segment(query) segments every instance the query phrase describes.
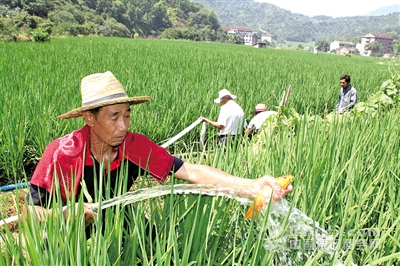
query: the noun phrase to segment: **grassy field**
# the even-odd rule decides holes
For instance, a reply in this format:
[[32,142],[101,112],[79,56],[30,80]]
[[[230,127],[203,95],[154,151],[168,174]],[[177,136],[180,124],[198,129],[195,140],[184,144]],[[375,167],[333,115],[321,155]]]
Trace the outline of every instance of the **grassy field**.
[[[50,216],[48,223],[38,224],[33,217],[31,222],[21,230],[19,242],[26,242],[26,250],[15,243],[9,231],[5,230],[3,247],[4,260],[0,260],[0,265],[53,264],[131,265],[141,260],[145,265],[248,265],[288,265],[279,258],[285,257],[295,265],[337,265],[340,261],[347,265],[394,265],[399,262],[400,250],[400,202],[399,198],[400,170],[400,117],[398,110],[376,117],[357,117],[344,121],[336,119],[321,126],[320,121],[308,121],[308,114],[322,115],[327,105],[328,111],[334,110],[339,90],[339,76],[345,73],[349,74],[362,102],[392,75],[388,70],[388,61],[380,59],[307,53],[300,51],[265,49],[223,44],[107,38],[73,38],[69,39],[55,39],[46,44],[24,43],[0,43],[1,58],[0,99],[2,116],[0,120],[0,174],[3,184],[28,180],[32,169],[49,141],[83,125],[82,119],[60,120],[56,116],[80,106],[79,84],[84,75],[111,70],[125,87],[129,95],[148,95],[154,97],[151,102],[134,107],[131,126],[133,131],[145,134],[160,144],[177,134],[201,115],[217,119],[219,106],[213,103],[220,89],[226,88],[238,96],[237,101],[251,119],[250,112],[258,102],[263,102],[271,109],[275,109],[284,90],[293,85],[288,105],[306,116],[293,133],[284,128],[260,144],[248,143],[226,153],[216,152],[213,157],[188,155],[185,160],[212,165],[239,176],[253,178],[267,174],[277,176],[291,172],[295,177],[294,184],[295,190],[287,197],[292,205],[326,228],[334,229],[334,236],[341,244],[351,242],[349,248],[337,250],[329,256],[318,251],[309,253],[292,250],[282,254],[264,248],[265,236],[262,232],[268,221],[268,215],[257,221],[243,220],[246,208],[235,201],[223,198],[192,195],[179,196],[173,195],[140,203],[123,210],[117,209],[118,215],[107,214],[105,236],[98,235],[87,244],[82,233],[84,226],[81,219],[67,222]],[[174,153],[197,151],[199,130],[196,129],[168,149]],[[122,228],[119,220],[126,215],[134,217],[122,250]],[[143,217],[145,213],[156,230],[156,237],[152,238],[146,232]],[[206,154],[213,149],[213,139],[218,131],[208,127],[207,134],[209,140]],[[376,229],[381,233],[374,238],[356,233]],[[379,247],[371,248],[370,240],[379,240]],[[47,232],[47,241],[42,240],[43,231]],[[359,246],[366,241],[368,246]],[[137,187],[149,186],[143,183]]]

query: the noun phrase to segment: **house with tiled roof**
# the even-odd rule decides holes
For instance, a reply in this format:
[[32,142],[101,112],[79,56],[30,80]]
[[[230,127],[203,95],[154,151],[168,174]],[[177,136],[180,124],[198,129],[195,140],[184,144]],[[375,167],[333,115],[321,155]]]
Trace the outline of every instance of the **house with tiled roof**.
[[231,26],[221,26],[222,29],[226,31],[227,31],[228,34],[235,34],[233,33],[242,34],[247,34],[252,33],[252,32],[250,28],[243,27]]
[[370,43],[376,41],[382,44],[383,48],[380,52],[382,54],[391,54],[392,52],[392,47],[393,39],[390,35],[374,33],[370,33],[363,37],[362,38],[361,43],[356,45],[356,47],[360,52],[360,54],[366,56],[370,56],[372,52],[369,50],[365,50],[365,46]]

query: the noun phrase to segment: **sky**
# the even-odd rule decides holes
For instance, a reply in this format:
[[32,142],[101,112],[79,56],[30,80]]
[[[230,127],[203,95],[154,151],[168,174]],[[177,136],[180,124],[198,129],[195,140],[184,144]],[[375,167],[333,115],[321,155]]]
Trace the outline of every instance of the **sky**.
[[385,6],[396,5],[400,4],[400,0],[254,0],[260,2],[265,2],[276,5],[282,8],[289,10],[293,13],[299,13],[304,15],[311,16],[324,15],[334,17],[357,16],[365,15],[370,12]]

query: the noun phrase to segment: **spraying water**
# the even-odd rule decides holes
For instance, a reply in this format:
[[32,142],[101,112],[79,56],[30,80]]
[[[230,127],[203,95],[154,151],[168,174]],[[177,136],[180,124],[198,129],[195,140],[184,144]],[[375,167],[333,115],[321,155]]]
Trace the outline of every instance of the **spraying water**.
[[[336,235],[329,234],[326,230],[300,210],[292,206],[289,201],[283,199],[270,206],[267,225],[259,230],[265,235],[264,240],[264,247],[269,250],[275,252],[275,258],[278,265],[297,265],[301,262],[307,261],[318,255],[331,261],[337,248]],[[335,265],[342,265],[341,261],[337,261]],[[291,258],[295,257],[294,262]],[[263,213],[265,216],[265,209]]]
[[[264,248],[274,253],[275,262],[279,265],[298,265],[302,261],[306,261],[314,256],[319,252],[324,256],[332,257],[334,253],[335,236],[330,234],[315,221],[309,217],[300,210],[294,207],[287,200],[283,199],[273,204],[267,205],[257,217],[257,220],[264,220],[264,216],[267,215],[266,210],[270,207],[266,225],[263,227],[258,227],[261,236],[261,240],[264,241]],[[158,186],[148,188],[138,189],[99,203],[93,208],[96,211],[118,205],[123,206],[152,198],[173,194],[199,194],[211,196],[221,196],[234,199],[247,206],[251,204],[253,200],[247,190],[228,188],[215,185],[181,184],[172,185]],[[336,265],[342,265],[339,261]],[[291,259],[296,256],[296,259]]]
[[252,201],[244,195],[249,194],[244,190],[228,188],[223,187],[215,185],[182,184],[177,184],[172,186],[167,185],[163,186],[159,186],[148,188],[139,189],[105,201],[101,202],[100,208],[105,209],[117,205],[122,204],[123,206],[139,201],[152,198],[172,194],[199,194],[213,196],[222,196],[230,198],[233,198],[243,204],[247,205]]
[[[267,224],[262,228],[258,228],[264,242],[264,247],[274,253],[278,265],[298,265],[300,261],[308,260],[313,257],[319,252],[324,256],[332,257],[334,253],[335,236],[331,235],[315,221],[298,209],[293,207],[287,200],[283,199],[270,205]],[[234,199],[245,205],[251,204],[253,200],[249,196],[248,191],[237,189],[227,188],[215,185],[177,184],[172,186],[168,185],[141,189],[101,202],[97,207],[104,209],[120,204],[123,206],[136,202],[165,195],[176,194],[199,194],[213,196],[221,196]],[[257,220],[264,219],[268,206],[266,206]],[[293,261],[292,256],[288,254],[295,254],[296,259]],[[339,261],[336,265],[342,265]]]

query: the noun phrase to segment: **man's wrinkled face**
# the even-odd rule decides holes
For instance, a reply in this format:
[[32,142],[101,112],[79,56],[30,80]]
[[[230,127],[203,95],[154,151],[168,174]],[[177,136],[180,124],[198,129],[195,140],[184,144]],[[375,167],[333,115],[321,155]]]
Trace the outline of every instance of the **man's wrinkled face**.
[[125,103],[121,104],[118,104],[102,107],[96,115],[89,112],[85,115],[85,120],[87,124],[91,127],[91,136],[95,138],[91,141],[96,141],[109,145],[107,146],[115,147],[121,145],[123,142],[130,126],[130,114],[131,112],[129,104]]

